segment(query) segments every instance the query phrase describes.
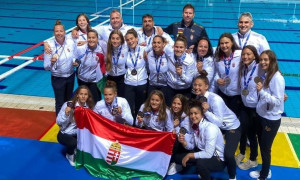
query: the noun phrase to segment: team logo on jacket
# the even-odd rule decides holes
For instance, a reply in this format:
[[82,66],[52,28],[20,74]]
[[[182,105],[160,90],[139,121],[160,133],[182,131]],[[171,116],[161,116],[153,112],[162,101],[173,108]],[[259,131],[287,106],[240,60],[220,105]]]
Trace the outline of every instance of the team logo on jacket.
[[123,57],[121,58],[124,58],[124,54],[120,55]]
[[70,52],[70,50],[71,49],[67,48],[67,51]]
[[106,162],[111,165],[113,165],[117,164],[118,161],[121,153],[121,145],[118,141],[117,139],[115,143],[114,141],[109,148],[106,158]]
[[232,67],[235,67],[235,63],[234,64],[233,62]]

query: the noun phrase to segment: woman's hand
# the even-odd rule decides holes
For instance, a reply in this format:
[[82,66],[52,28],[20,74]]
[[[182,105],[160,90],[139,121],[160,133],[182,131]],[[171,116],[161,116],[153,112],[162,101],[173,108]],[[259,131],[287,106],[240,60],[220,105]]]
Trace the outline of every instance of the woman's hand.
[[258,82],[256,86],[258,93],[262,88],[263,86],[261,82]]
[[187,163],[189,159],[194,159],[194,153],[189,153],[182,159],[182,163],[183,167],[186,167],[186,163]]
[[220,78],[217,80],[218,85],[223,86],[226,84],[224,79]]

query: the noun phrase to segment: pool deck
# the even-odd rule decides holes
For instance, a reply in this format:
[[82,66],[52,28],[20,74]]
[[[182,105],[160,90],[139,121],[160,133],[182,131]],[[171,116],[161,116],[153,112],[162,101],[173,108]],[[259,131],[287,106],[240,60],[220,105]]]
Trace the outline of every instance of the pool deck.
[[[55,110],[55,102],[54,98],[43,97],[31,96],[20,95],[4,94],[0,94],[0,107],[5,108],[24,109],[42,111],[49,111],[54,112]],[[281,125],[279,129],[279,132],[283,132],[296,134],[300,134],[300,118],[286,117],[282,117],[282,120]]]

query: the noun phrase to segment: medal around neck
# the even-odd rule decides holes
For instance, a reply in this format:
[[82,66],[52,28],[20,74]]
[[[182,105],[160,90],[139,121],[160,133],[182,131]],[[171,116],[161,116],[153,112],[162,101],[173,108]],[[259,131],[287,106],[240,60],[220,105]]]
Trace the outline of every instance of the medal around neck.
[[247,96],[249,94],[249,90],[247,89],[243,89],[242,91],[242,95]]
[[79,65],[81,64],[81,60],[80,59],[76,59],[75,62],[76,63]]
[[137,71],[138,70],[134,69],[131,71],[131,75],[133,75],[133,76],[137,75]]
[[200,102],[201,103],[207,102],[207,98],[205,96],[202,96],[198,97],[198,99]]
[[258,76],[254,78],[254,81],[256,84],[260,82],[262,83],[264,81]]
[[141,117],[142,118],[144,118],[144,113],[141,111],[139,111],[137,115]]
[[72,101],[68,101],[67,103],[67,107],[74,108],[73,102]]

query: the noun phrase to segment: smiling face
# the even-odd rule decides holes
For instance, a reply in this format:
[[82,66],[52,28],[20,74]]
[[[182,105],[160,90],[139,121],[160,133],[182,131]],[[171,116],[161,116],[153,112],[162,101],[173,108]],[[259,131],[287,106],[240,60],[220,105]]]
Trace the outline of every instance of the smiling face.
[[242,51],[242,55],[241,58],[242,56],[242,61],[244,65],[248,66],[255,60],[255,56],[254,54],[250,49],[246,48]]
[[248,17],[246,16],[242,16],[239,20],[238,24],[239,32],[244,35],[245,34],[252,28],[254,24],[252,20]]
[[127,34],[125,37],[126,43],[127,41],[127,45],[132,49],[135,49],[136,45],[137,47],[138,42],[138,38],[136,37],[132,34]]
[[231,41],[232,40],[226,37],[222,37],[220,40],[220,47],[222,51],[227,55],[225,56],[229,56],[232,52],[232,50],[233,42]]
[[174,45],[174,50],[175,56],[179,57],[185,52],[186,48],[185,43],[182,41],[176,41]]
[[121,42],[121,37],[117,34],[112,34],[111,38],[111,42],[113,47],[119,47],[120,46],[122,41]]
[[194,10],[191,8],[185,8],[182,15],[183,17],[184,23],[186,24],[190,24],[192,21],[194,17]]
[[178,113],[182,111],[182,103],[180,99],[179,98],[175,98],[172,103],[172,106],[171,106],[174,113]]
[[78,101],[78,103],[82,106],[86,103],[88,98],[89,98],[88,91],[87,89],[80,89],[77,95]]
[[80,28],[82,31],[87,32],[87,28],[88,24],[87,20],[85,16],[81,15],[78,19],[77,24]]
[[94,32],[89,32],[87,36],[88,46],[92,48],[93,48],[97,47],[98,39],[98,37],[96,33]]
[[164,48],[164,43],[161,37],[155,37],[152,42],[152,46],[153,50],[155,53],[155,54],[160,55]]
[[197,50],[199,56],[204,57],[208,52],[209,45],[207,40],[201,39],[203,40],[200,40],[198,45]]
[[111,104],[116,96],[117,96],[117,93],[111,88],[105,88],[103,92],[104,96],[104,99],[107,104]]
[[150,99],[150,105],[152,109],[152,110],[156,111],[159,110],[159,109],[161,105],[162,101],[158,95],[154,94],[153,94]]
[[197,124],[197,126],[203,117],[202,113],[200,109],[196,107],[192,107],[190,110],[190,114],[189,115],[190,119],[193,124]]
[[261,67],[264,71],[268,71],[268,70],[270,66],[270,61],[269,56],[265,53],[264,53],[260,55],[260,61],[259,62]]
[[198,78],[194,80],[193,86],[193,90],[196,95],[204,95],[208,89],[209,87],[209,85],[205,84],[204,80],[203,80],[199,78]]
[[122,25],[123,21],[123,20],[120,13],[118,12],[112,12],[110,16],[110,23],[113,29],[120,29]]
[[64,42],[65,36],[65,31],[63,25],[55,25],[54,30],[54,34],[56,41],[60,43]]

